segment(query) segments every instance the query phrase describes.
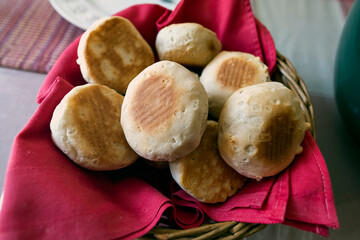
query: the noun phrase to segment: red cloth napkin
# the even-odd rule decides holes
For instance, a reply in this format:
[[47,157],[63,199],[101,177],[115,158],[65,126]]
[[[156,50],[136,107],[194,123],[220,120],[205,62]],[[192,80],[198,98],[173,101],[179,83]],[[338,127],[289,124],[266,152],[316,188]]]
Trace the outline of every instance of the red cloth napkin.
[[[315,225],[320,234],[326,235],[328,227],[338,227],[329,177],[324,160],[310,134],[306,135],[304,142],[304,153],[298,157],[292,166],[276,177],[268,178],[260,182],[251,181],[235,196],[225,203],[212,205],[198,203],[180,190],[175,190],[170,194],[171,177],[168,170],[156,170],[139,162],[119,171],[103,172],[94,172],[85,170],[72,163],[51,141],[49,124],[53,110],[65,94],[74,86],[85,84],[76,61],[79,37],[64,51],[47,76],[36,99],[40,106],[25,127],[16,137],[11,154],[5,180],[3,206],[0,215],[0,238],[36,239],[43,238],[100,239],[117,238],[130,239],[144,234],[155,225],[164,211],[172,206],[172,217],[181,227],[198,226],[208,217],[218,221],[231,220],[264,223],[283,223],[314,232]],[[271,73],[275,70],[276,50],[269,32],[252,14],[249,0],[213,0],[203,1],[183,0],[173,12],[160,6],[147,4],[134,6],[116,14],[128,18],[136,27],[153,48],[157,32],[166,25],[177,22],[197,22],[215,31],[223,43],[223,49],[245,51],[261,57],[268,66]]]

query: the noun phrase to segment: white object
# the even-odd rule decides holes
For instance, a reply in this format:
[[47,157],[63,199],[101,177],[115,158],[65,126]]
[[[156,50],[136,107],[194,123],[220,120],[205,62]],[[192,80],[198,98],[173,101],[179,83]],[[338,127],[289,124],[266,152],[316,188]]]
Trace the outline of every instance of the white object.
[[157,4],[169,9],[172,10],[174,9],[180,0],[101,0],[103,1],[97,0],[49,0],[50,3],[57,12],[68,21],[76,26],[85,30],[96,20],[102,17],[112,15],[124,9],[137,4],[143,4],[147,3],[152,4]]

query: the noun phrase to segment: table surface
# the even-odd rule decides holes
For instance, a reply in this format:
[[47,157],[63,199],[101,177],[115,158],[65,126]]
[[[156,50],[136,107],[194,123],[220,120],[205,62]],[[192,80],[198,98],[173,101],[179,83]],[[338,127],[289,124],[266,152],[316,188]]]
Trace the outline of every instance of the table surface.
[[[358,239],[360,235],[360,186],[360,143],[356,143],[350,136],[346,130],[337,109],[334,97],[333,80],[334,61],[338,42],[345,19],[343,12],[337,1],[323,0],[305,0],[299,1],[271,0],[265,1],[253,0],[252,3],[255,14],[268,28],[273,36],[277,49],[291,61],[308,86],[315,113],[317,140],[319,147],[322,152],[327,164],[331,178],[337,211],[340,223],[340,230],[331,230],[329,239]],[[13,140],[16,135],[23,127],[37,108],[35,97],[46,75],[44,74],[0,67],[0,190],[2,190],[5,172]],[[326,239],[317,235],[281,225],[272,225],[247,239]]]

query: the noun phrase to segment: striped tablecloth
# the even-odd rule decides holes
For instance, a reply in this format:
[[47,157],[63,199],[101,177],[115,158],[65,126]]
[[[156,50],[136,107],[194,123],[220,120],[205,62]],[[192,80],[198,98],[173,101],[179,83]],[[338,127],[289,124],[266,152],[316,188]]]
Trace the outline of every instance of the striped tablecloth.
[[55,11],[47,0],[0,0],[0,66],[39,72],[48,72],[63,50],[77,37],[84,31],[69,23],[65,20]]

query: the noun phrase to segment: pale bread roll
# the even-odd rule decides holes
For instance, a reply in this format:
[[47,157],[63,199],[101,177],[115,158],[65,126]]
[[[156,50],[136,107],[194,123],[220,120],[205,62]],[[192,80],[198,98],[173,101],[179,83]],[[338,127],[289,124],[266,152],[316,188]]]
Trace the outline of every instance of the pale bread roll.
[[265,177],[275,175],[287,167],[293,160],[296,154],[302,153],[302,148],[300,145],[304,137],[305,131],[309,129],[310,124],[305,121],[304,115],[299,102],[293,92],[282,84],[277,82],[268,82],[242,88],[233,93],[226,102],[220,115],[219,122],[219,133],[218,144],[221,155],[228,164],[241,174],[247,177],[259,180]]
[[131,22],[123,17],[112,16],[99,19],[92,24],[90,28],[85,31],[80,40],[77,51],[78,57],[77,62],[80,66],[81,73],[86,81],[90,83],[96,83],[105,85],[113,89],[122,94],[125,94],[128,85],[131,80],[146,67],[154,63],[154,54],[151,48]]
[[221,157],[217,148],[218,130],[218,124],[214,121],[208,121],[206,129],[200,144],[193,152],[186,156],[175,161],[169,163],[171,173],[174,179],[182,189],[199,201],[207,203],[213,203],[224,202],[227,198],[232,196],[244,185],[246,178],[227,165]]
[[92,170],[113,170],[123,168],[134,162],[139,157],[130,147],[127,142],[120,123],[121,107],[124,97],[115,91],[105,86],[96,84],[86,84],[86,85],[75,87],[68,93],[65,96],[55,109],[50,123],[51,135],[54,142],[70,159],[80,166]]
[[157,35],[155,43],[158,55],[160,60],[168,60],[176,62],[186,66],[204,67],[206,64],[220,52],[222,47],[221,43],[217,37],[216,33],[196,23],[180,23],[170,25],[160,30]]
[[270,81],[268,69],[266,65],[262,62],[260,58],[248,53],[233,51],[223,51],[215,57],[204,69],[200,76],[200,80],[204,86],[209,98],[209,112],[213,117],[218,118],[222,108],[227,99],[232,93],[240,88],[256,84]]
[[196,75],[181,65],[174,62],[166,61],[160,61],[148,67],[136,77],[129,85],[122,108],[121,123],[126,137],[131,147],[141,156],[147,159],[157,161],[170,161],[186,155],[195,149],[199,144],[203,133],[206,127],[206,123],[208,112],[208,99],[204,88]]

